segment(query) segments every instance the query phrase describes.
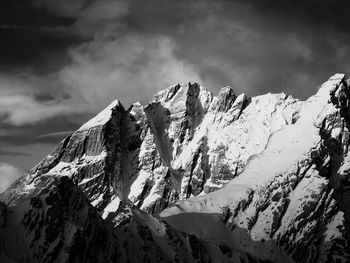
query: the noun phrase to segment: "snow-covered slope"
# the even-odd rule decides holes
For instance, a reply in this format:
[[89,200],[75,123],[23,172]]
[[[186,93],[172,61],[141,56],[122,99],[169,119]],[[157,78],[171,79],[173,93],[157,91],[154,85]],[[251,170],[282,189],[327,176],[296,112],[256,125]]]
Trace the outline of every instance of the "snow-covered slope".
[[[133,261],[228,262],[282,262],[345,262],[350,260],[348,240],[350,210],[347,205],[350,200],[348,177],[350,166],[347,150],[349,135],[349,89],[344,74],[336,74],[321,86],[315,95],[303,102],[284,94],[267,94],[251,98],[236,94],[232,88],[226,87],[216,96],[198,84],[176,85],[158,93],[146,107],[137,102],[126,110],[117,99],[103,111],[63,141],[41,162],[0,196],[2,203],[0,217],[0,252],[6,260],[27,260],[31,262],[55,261],[59,262],[89,260],[96,262],[126,261],[127,256]],[[89,247],[103,239],[104,245],[95,247],[96,258],[90,257]],[[73,246],[79,246],[79,257],[69,252]],[[18,229],[18,236],[10,236],[14,229]],[[74,194],[66,196],[65,187]],[[24,253],[15,253],[18,249]]]
[[[202,213],[211,215],[213,221],[222,221],[230,231],[225,233],[227,245],[257,255],[263,259],[276,261],[276,245],[298,262],[345,262],[349,260],[347,235],[348,209],[344,209],[349,198],[346,190],[348,165],[346,153],[348,147],[342,143],[342,137],[347,126],[348,109],[346,104],[337,108],[329,101],[334,89],[340,89],[344,75],[337,74],[321,86],[318,92],[299,107],[295,113],[296,117],[292,124],[287,125],[271,134],[264,150],[252,158],[241,173],[222,189],[209,194],[189,199],[176,206],[163,211],[161,215],[169,224],[182,231],[195,234],[199,237],[214,240],[222,240],[222,235],[214,230],[207,232],[208,225],[195,223],[201,220]],[[252,245],[252,241],[261,241],[258,246]],[[181,219],[186,218],[186,225]]]

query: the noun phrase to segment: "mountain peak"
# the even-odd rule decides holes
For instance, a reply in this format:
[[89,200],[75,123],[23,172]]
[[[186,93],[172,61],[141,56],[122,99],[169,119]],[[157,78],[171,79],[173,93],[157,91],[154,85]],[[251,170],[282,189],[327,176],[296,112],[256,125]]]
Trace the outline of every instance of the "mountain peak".
[[181,94],[181,96],[185,96],[188,94],[194,93],[198,92],[199,89],[205,89],[197,83],[191,83],[189,82],[185,84],[178,84],[171,86],[167,89],[163,90],[159,92],[155,95],[155,101],[162,101],[166,103],[167,102],[171,100],[177,93]]
[[117,99],[112,102],[103,110],[94,117],[84,124],[79,128],[79,131],[87,130],[93,127],[104,125],[110,120],[112,115],[113,111],[117,109],[123,111],[124,109],[123,104],[122,106],[121,102]]
[[[3,250],[7,257],[16,261],[43,262],[46,257],[58,261],[65,259],[78,262],[92,255],[87,248],[94,247],[99,258],[92,258],[94,262],[126,261],[129,256],[135,261],[147,261],[146,254],[150,254],[153,261],[188,262],[212,261],[231,262],[267,261],[272,262],[325,262],[338,260],[349,261],[350,240],[347,234],[350,230],[349,185],[348,174],[350,163],[348,152],[350,120],[349,88],[344,74],[336,74],[323,84],[315,95],[303,102],[283,93],[262,95],[250,98],[235,93],[232,87],[223,87],[217,96],[196,83],[173,86],[156,94],[154,100],[145,106],[135,102],[127,111],[117,100],[61,143],[41,162],[0,196],[0,235],[0,255]],[[97,240],[104,240],[104,247],[92,245]],[[13,229],[21,233],[18,240],[12,234]],[[116,252],[113,244],[117,244],[124,249]],[[54,222],[49,220],[53,214],[60,220]]]
[[212,105],[212,109],[217,111],[221,111],[226,112],[230,109],[236,98],[237,97],[233,88],[229,86],[222,88],[219,93]]

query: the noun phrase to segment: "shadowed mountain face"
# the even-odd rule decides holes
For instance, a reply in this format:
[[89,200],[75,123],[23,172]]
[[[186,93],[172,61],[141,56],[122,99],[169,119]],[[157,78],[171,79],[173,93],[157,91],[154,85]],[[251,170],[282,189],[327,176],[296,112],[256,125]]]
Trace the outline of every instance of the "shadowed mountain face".
[[43,160],[28,173],[0,195],[0,262],[282,262],[349,262],[350,212],[347,204],[350,200],[349,184],[350,158],[348,154],[350,116],[349,89],[345,74],[336,74],[319,87],[315,95],[303,102],[284,94],[268,94],[250,98],[236,94],[232,88],[226,87],[216,96],[197,84],[177,85],[156,94],[153,101],[146,106],[136,103],[127,109],[117,100],[63,141]]

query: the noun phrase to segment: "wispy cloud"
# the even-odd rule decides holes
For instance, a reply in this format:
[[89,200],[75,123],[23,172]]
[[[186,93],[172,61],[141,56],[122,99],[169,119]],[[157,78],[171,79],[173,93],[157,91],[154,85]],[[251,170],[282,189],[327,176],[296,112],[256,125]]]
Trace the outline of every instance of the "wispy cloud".
[[28,154],[26,153],[13,151],[7,150],[0,150],[0,155],[16,156],[28,156]]
[[33,124],[44,120],[50,118],[60,115],[68,115],[75,112],[75,109],[69,105],[64,104],[55,102],[40,102],[36,100],[31,96],[19,95],[0,96],[0,119],[5,123],[11,124],[15,126],[19,126],[29,124]]
[[71,135],[74,131],[61,131],[63,132],[59,132],[44,134],[40,135],[35,138],[36,139],[42,139],[54,137],[60,137],[64,136],[63,137]]
[[61,131],[63,132],[58,132],[43,134],[38,136],[33,139],[34,140],[38,142],[45,143],[52,143],[57,142],[69,136],[75,132],[73,131]]
[[148,99],[157,91],[179,82],[195,81],[200,81],[200,76],[192,66],[174,55],[174,46],[170,38],[164,37],[151,37],[140,35],[128,35],[121,39],[117,39],[108,41],[97,40],[70,51],[74,62],[69,66],[65,67],[60,73],[60,78],[67,88],[66,92],[72,95],[79,94],[91,107],[96,109],[96,105],[106,105],[113,98],[119,98],[127,105],[138,100],[143,100]]

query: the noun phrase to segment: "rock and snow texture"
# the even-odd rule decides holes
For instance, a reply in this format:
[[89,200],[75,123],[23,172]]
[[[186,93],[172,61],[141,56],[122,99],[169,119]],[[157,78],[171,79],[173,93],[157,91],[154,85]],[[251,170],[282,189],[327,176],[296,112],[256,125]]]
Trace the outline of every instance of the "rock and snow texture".
[[[38,262],[122,262],[128,259],[132,262],[148,261],[155,262],[341,262],[349,262],[350,212],[350,159],[347,154],[350,124],[349,89],[345,74],[336,74],[321,86],[315,95],[303,102],[285,94],[268,94],[250,98],[242,94],[236,94],[232,88],[224,87],[217,96],[197,84],[176,85],[156,94],[153,101],[144,106],[137,102],[127,109],[117,100],[63,141],[41,162],[0,196],[0,260]],[[19,234],[15,236],[11,235],[15,228]]]

